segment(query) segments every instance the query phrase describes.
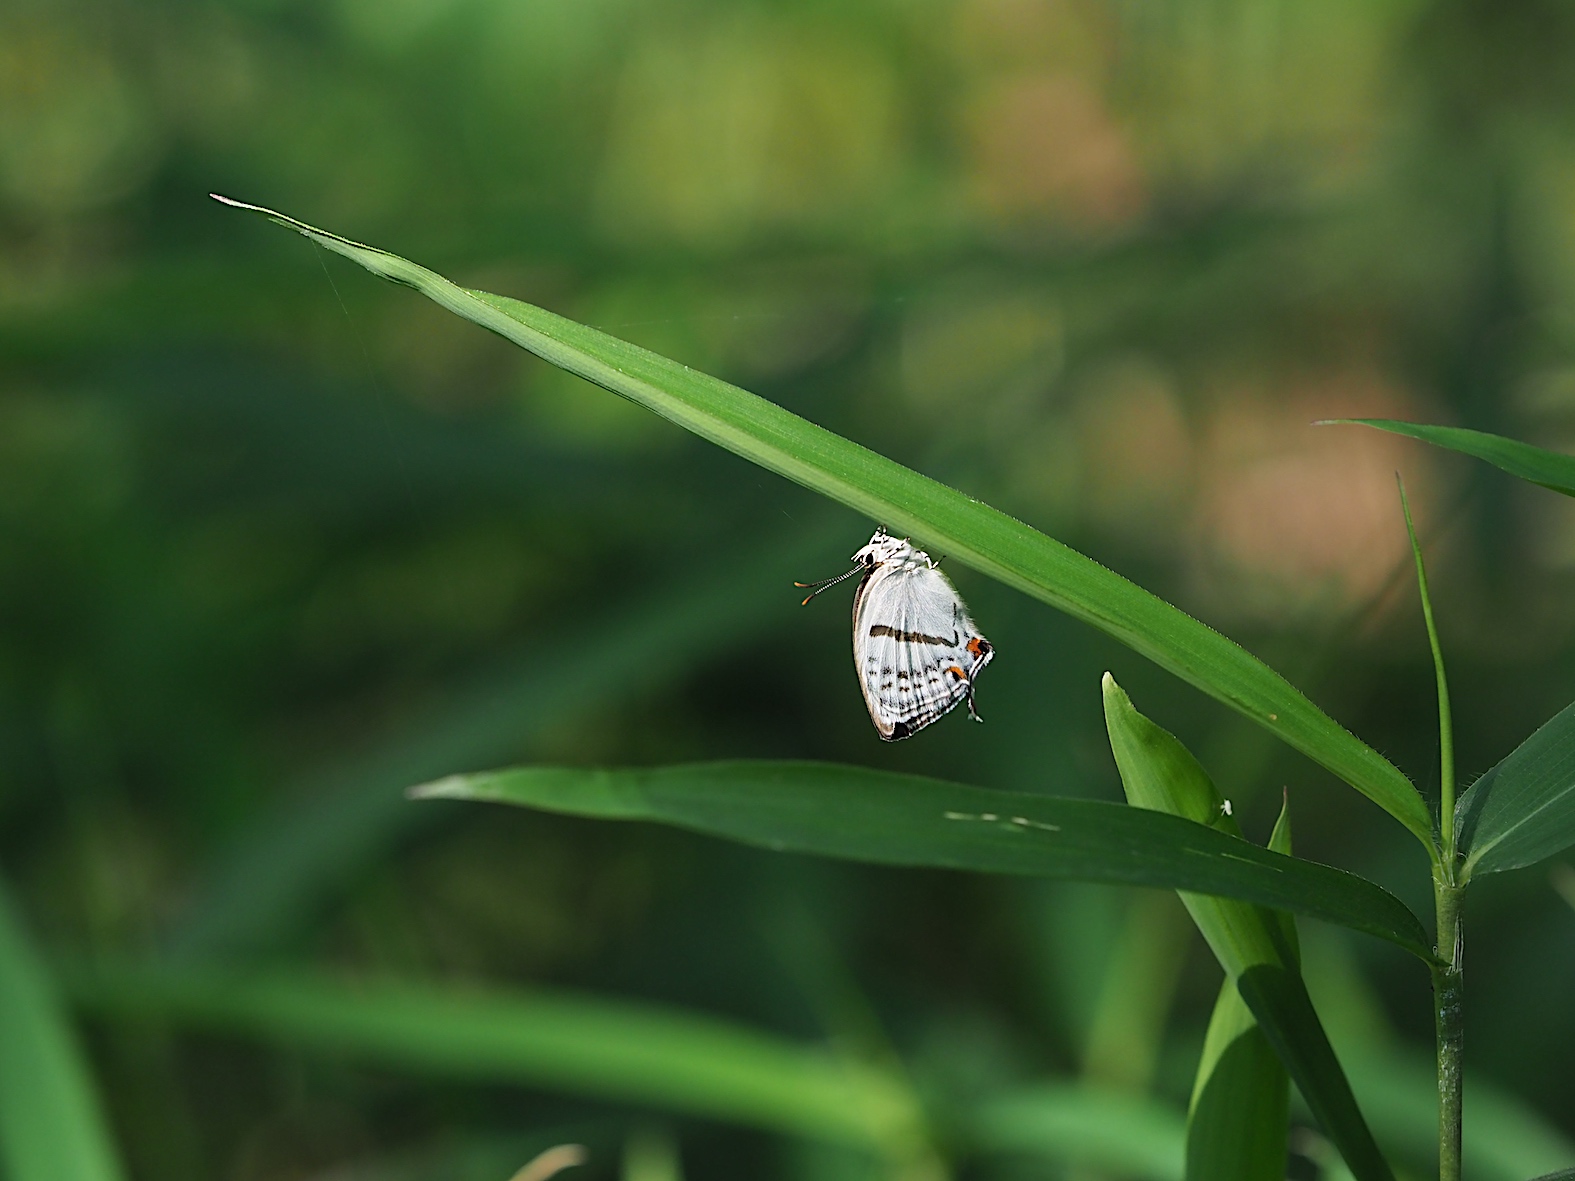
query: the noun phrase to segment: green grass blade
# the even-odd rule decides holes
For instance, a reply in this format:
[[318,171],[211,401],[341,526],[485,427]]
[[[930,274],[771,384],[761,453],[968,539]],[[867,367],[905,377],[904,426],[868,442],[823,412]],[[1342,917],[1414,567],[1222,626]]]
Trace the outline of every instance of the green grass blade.
[[1564,1169],[1554,1173],[1546,1174],[1540,1177],[1532,1179],[1535,1181],[1575,1181],[1575,1167]]
[[1328,425],[1363,425],[1416,439],[1443,448],[1484,460],[1523,480],[1566,495],[1575,496],[1575,457],[1548,450],[1492,434],[1469,429],[1419,424],[1383,419],[1328,419]]
[[1145,1181],[1183,1181],[1185,1153],[1185,1125],[1180,1115],[1169,1107],[1139,1096],[1070,1085],[1046,1085],[997,1097],[980,1104],[967,1118],[964,1131],[971,1149],[987,1156],[1029,1157],[1088,1168]]
[[[1292,832],[1289,808],[1289,794],[1287,789],[1282,799],[1282,808],[1266,846],[1271,851],[1288,857],[1292,854]],[[1299,961],[1300,953],[1299,939],[1294,917],[1285,911],[1276,911],[1275,916],[1279,921],[1287,945]]]
[[[1206,1034],[1188,1110],[1186,1181],[1283,1181],[1286,1166],[1289,1110],[1289,1075],[1230,977],[1222,983]],[[1268,842],[1271,850],[1288,856],[1292,852],[1287,802]],[[1287,922],[1287,942],[1295,941],[1294,924]]]
[[252,821],[243,840],[225,850],[169,944],[177,955],[195,958],[251,953],[274,946],[315,913],[326,895],[434,816],[409,807],[403,789],[414,779],[446,773],[454,767],[514,759],[540,735],[591,706],[646,690],[739,642],[787,621],[794,602],[782,572],[825,546],[824,527],[772,534],[762,551],[730,556],[725,568],[703,569],[625,611],[586,620],[546,647],[538,641],[500,659],[424,717],[413,717],[368,755],[310,778],[288,794],[290,803]]
[[123,1175],[86,1063],[46,969],[36,955],[7,897],[0,891],[0,1174],[11,1181],[120,1181]]
[[1083,555],[990,507],[790,413],[746,391],[603,333],[520,301],[459,287],[431,271],[393,255],[327,233],[272,211],[219,198],[236,207],[258,212],[391,281],[412,287],[452,312],[491,330],[548,361],[658,413],[701,437],[880,521],[899,534],[910,534],[961,562],[1101,629],[1274,733],[1374,800],[1431,847],[1432,829],[1429,813],[1410,781],[1386,759],[1341,727],[1267,665],[1224,636]]
[[1504,759],[1478,779],[1460,800],[1458,823],[1465,874],[1497,872],[1532,865],[1575,844],[1575,703],[1547,722]]
[[526,1084],[887,1152],[921,1135],[919,1109],[905,1085],[884,1072],[726,1021],[654,1006],[554,993],[465,990],[390,981],[349,984],[302,973],[240,974],[203,970],[99,966],[70,978],[73,999],[92,1012],[116,1016],[156,1016],[179,1024],[360,1057],[421,1073],[464,1080]]
[[1403,480],[1397,475],[1402,511],[1412,552],[1425,625],[1434,666],[1437,697],[1440,759],[1440,842],[1448,873],[1453,874],[1457,837],[1455,823],[1455,771],[1452,712],[1445,667],[1430,596],[1422,549],[1416,533]]
[[768,848],[884,864],[922,866],[1179,889],[1235,897],[1324,919],[1390,940],[1429,960],[1426,932],[1406,906],[1371,882],[1336,869],[1276,854],[1189,820],[1117,804],[975,788],[914,776],[819,762],[737,761],[640,770],[525,768],[453,777],[414,790],[419,797],[494,801],[601,819],[656,821]]
[[1141,1094],[1150,1090],[1164,1040],[1164,1033],[1183,971],[1192,934],[1190,919],[1171,893],[1145,890],[1130,897],[1108,955],[1103,958],[1101,977],[1080,1059],[1080,1077],[1086,1084]]
[[[1327,1135],[1341,1153],[1357,1181],[1394,1181],[1392,1172],[1376,1144],[1313,1007],[1300,973],[1296,952],[1280,923],[1261,909],[1235,900],[1182,892],[1182,898],[1205,939]],[[1133,805],[1191,818],[1237,840],[1240,833],[1208,775],[1179,741],[1135,710],[1128,697],[1107,674],[1104,684],[1107,727],[1127,796]]]

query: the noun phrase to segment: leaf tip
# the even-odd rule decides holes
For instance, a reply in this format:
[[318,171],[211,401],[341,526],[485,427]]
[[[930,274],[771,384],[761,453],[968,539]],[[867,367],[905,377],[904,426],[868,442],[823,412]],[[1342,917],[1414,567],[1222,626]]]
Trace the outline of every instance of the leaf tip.
[[1116,681],[1111,672],[1107,671],[1102,675],[1101,682],[1102,694],[1106,703],[1107,709],[1113,706],[1131,708],[1131,703],[1129,697]]
[[1271,851],[1290,856],[1292,851],[1292,838],[1291,817],[1289,809],[1289,786],[1282,786],[1282,806],[1272,830],[1267,846]]
[[1101,679],[1103,712],[1107,730],[1114,744],[1117,732],[1123,730],[1131,724],[1131,720],[1137,712],[1128,695],[1116,681],[1110,672],[1106,670]]
[[407,788],[405,794],[407,798],[415,800],[442,798],[465,798],[468,794],[465,777],[460,775],[452,775]]

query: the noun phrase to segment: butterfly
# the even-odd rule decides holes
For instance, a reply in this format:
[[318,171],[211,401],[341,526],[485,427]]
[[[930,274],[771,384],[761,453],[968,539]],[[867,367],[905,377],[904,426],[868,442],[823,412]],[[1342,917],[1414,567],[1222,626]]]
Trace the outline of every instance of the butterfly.
[[993,657],[993,646],[979,634],[958,592],[934,560],[907,540],[890,537],[883,527],[876,530],[869,543],[851,556],[856,566],[843,575],[813,583],[794,584],[811,590],[804,604],[823,591],[862,573],[853,602],[853,647],[855,664],[870,717],[883,741],[906,739],[966,700],[971,718],[980,720],[974,708],[974,679]]

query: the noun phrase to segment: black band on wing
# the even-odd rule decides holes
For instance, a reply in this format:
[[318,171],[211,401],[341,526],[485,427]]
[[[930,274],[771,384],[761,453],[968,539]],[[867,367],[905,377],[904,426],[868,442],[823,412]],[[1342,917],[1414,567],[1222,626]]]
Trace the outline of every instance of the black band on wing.
[[921,633],[900,630],[887,625],[877,624],[870,627],[868,635],[872,637],[884,636],[893,638],[899,642],[924,643],[938,646],[957,647],[960,638],[955,631],[950,638],[932,636]]

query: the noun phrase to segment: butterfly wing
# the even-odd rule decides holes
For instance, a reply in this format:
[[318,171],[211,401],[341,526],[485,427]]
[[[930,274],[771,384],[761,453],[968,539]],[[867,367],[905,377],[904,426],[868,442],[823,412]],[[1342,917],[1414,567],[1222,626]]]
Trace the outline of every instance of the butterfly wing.
[[906,568],[879,567],[862,582],[854,604],[854,653],[861,686],[872,719],[883,740],[904,739],[945,714],[965,699],[972,703],[974,677],[993,656],[993,648],[979,635],[957,591],[939,570],[921,566]]

